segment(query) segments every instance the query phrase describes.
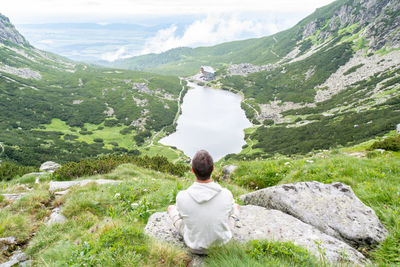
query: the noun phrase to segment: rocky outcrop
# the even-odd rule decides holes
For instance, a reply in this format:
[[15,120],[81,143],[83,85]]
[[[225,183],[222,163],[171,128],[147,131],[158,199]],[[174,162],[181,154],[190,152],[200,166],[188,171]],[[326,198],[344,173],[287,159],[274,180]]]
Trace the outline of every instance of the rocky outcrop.
[[11,256],[7,262],[0,264],[0,267],[11,267],[16,265],[19,263],[24,264],[22,263],[28,260],[28,256],[24,253],[18,250],[19,251],[15,251],[12,256]]
[[241,198],[245,203],[282,211],[297,218],[305,223],[312,225],[321,231],[329,235],[344,241],[356,247],[361,246],[372,246],[384,240],[387,235],[387,231],[380,222],[373,210],[362,203],[355,195],[350,187],[341,183],[324,184],[319,182],[303,182],[276,186],[263,189],[241,196]]
[[15,29],[14,25],[12,25],[9,19],[5,16],[1,14],[0,15],[0,41],[7,41],[20,45],[26,46],[30,46],[29,44],[23,36]]
[[[361,1],[350,1],[338,7],[331,17],[325,21],[321,21],[320,19],[314,20],[305,25],[303,29],[303,39],[318,33],[316,37],[318,40],[323,41],[331,37],[342,28],[355,34],[360,31],[360,36],[366,39],[371,50],[377,51],[386,45],[393,47],[400,47],[400,34],[398,30],[400,26],[400,18],[397,14],[400,7],[400,2],[397,0],[384,0],[380,1],[372,0],[363,0]],[[351,29],[346,27],[356,24],[358,26]],[[329,22],[328,28],[324,25]]]
[[243,63],[239,64],[233,64],[228,67],[227,72],[229,76],[235,75],[246,76],[249,74],[266,70],[266,71],[270,71],[274,69],[279,66],[281,65],[277,64],[270,64],[259,66],[248,63]]
[[396,128],[397,135],[398,134],[400,134],[400,124],[398,124]]
[[[239,242],[246,242],[252,240],[265,240],[286,242],[290,241],[297,245],[304,247],[312,254],[320,258],[333,262],[337,262],[348,261],[353,263],[360,264],[365,261],[364,256],[345,243],[320,231],[316,228],[278,210],[272,210],[261,207],[248,205],[250,206],[242,206],[238,221],[233,230],[233,239]],[[172,243],[181,248],[185,247],[183,240],[172,224],[167,212],[157,212],[150,217],[144,231],[151,237]]]
[[61,165],[52,161],[46,161],[48,162],[44,162],[40,167],[40,170],[48,173],[52,173],[57,169],[60,167],[61,167]]
[[31,79],[40,80],[42,77],[40,73],[29,68],[19,68],[13,67],[6,65],[1,66],[0,64],[0,71],[17,76],[21,78],[27,79]]

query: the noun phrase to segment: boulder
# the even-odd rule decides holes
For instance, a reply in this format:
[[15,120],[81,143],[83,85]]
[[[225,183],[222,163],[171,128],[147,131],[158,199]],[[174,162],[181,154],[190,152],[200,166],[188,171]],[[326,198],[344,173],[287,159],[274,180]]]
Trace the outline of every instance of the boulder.
[[48,162],[44,162],[40,167],[40,170],[48,173],[52,173],[57,169],[60,167],[61,167],[61,165],[52,161],[46,161]]
[[[252,240],[263,240],[287,242],[292,242],[296,245],[304,247],[312,254],[320,258],[323,258],[332,262],[338,262],[347,261],[357,264],[361,264],[366,261],[363,255],[342,241],[323,233],[316,228],[278,210],[272,210],[256,206],[249,205],[247,206],[242,206],[240,214],[238,218],[239,220],[232,231],[233,235],[233,239],[239,242],[246,242]],[[154,238],[171,243],[179,247],[184,248],[185,246],[182,238],[174,227],[167,213],[168,212],[157,212],[150,217],[145,228],[145,233]]]
[[314,181],[312,182],[304,182],[275,186],[263,189],[241,196],[241,200],[246,204],[250,204],[278,210],[293,216],[306,223],[314,226],[324,233],[342,240],[355,247],[364,246],[371,246],[383,241],[387,235],[387,231],[381,223],[372,209],[361,202],[355,195],[350,187],[341,183],[324,184],[319,182]]
[[396,130],[397,134],[400,134],[400,124],[397,124]]
[[83,186],[89,183],[93,183],[92,182],[99,184],[105,184],[116,183],[120,183],[121,181],[114,180],[100,179],[94,180],[96,179],[86,179],[88,180],[72,181],[51,181],[49,184],[49,191],[64,190],[65,190],[73,186]]
[[62,212],[60,208],[54,208],[50,216],[48,222],[47,220],[47,225],[60,224],[61,224],[67,221],[67,219],[63,214],[62,216]]
[[231,175],[238,167],[234,165],[226,165],[228,166],[224,166],[223,171],[224,174],[223,179],[227,179],[230,178]]

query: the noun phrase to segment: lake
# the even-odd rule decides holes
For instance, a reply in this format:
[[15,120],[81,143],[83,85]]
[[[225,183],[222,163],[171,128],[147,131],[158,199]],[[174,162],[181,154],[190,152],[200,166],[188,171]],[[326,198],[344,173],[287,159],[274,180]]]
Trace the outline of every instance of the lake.
[[230,153],[237,153],[241,151],[241,147],[245,144],[244,137],[244,129],[250,127],[251,125],[240,106],[241,100],[241,96],[230,92],[201,86],[192,83],[187,84],[192,87],[183,98],[182,113],[177,121],[177,128],[176,132],[160,140],[162,144],[176,147],[181,150],[188,156],[192,158],[197,151],[201,149],[206,149],[212,156],[215,162]]

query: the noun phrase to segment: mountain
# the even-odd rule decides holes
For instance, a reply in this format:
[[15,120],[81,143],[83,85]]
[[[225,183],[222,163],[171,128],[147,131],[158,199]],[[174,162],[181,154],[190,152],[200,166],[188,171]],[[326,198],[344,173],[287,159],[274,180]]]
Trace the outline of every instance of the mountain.
[[15,29],[14,25],[12,25],[9,19],[0,13],[0,41],[5,42],[15,43],[16,44],[28,47],[30,46],[29,44],[23,36]]
[[240,154],[242,158],[271,156],[275,153],[290,154],[305,153],[313,150],[355,144],[386,133],[395,129],[400,120],[400,29],[400,2],[392,0],[379,1],[371,0],[339,0],[317,10],[290,29],[267,37],[226,43],[211,47],[191,48],[178,48],[159,54],[146,55],[116,62],[116,66],[139,69],[156,72],[186,75],[197,73],[201,65],[210,65],[217,68],[218,79],[208,84],[212,86],[241,93],[245,98],[241,105],[247,116],[256,126],[246,133],[247,144]]
[[177,77],[159,75],[140,72],[91,67],[32,47],[10,22],[8,18],[1,16],[0,27],[0,143],[4,149],[2,159],[14,161],[26,165],[40,165],[43,161],[50,160],[64,162],[111,152],[125,152],[138,153],[138,149],[145,139],[161,129],[171,132],[174,128],[172,124],[178,110],[179,94],[185,87]]
[[116,67],[179,75],[191,75],[197,73],[200,65],[210,65],[217,68],[230,64],[243,63],[250,63],[259,65],[278,62],[296,48],[301,50],[296,54],[299,56],[309,51],[318,44],[325,42],[335,43],[339,42],[344,38],[353,36],[360,46],[368,47],[369,51],[376,51],[384,47],[400,47],[400,37],[398,31],[399,23],[399,2],[395,0],[376,1],[372,0],[338,0],[324,7],[320,8],[291,28],[273,35],[261,38],[225,43],[211,47],[189,48],[177,48],[158,54],[145,55],[117,61],[112,65]]

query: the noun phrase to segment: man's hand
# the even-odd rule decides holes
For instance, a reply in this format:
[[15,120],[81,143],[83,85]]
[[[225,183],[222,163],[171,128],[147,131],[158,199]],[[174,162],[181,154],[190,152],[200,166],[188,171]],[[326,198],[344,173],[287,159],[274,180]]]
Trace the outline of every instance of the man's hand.
[[235,208],[239,211],[240,211],[240,205],[239,204],[235,204]]
[[170,212],[173,207],[173,205],[172,205],[168,206],[168,207],[167,211]]

